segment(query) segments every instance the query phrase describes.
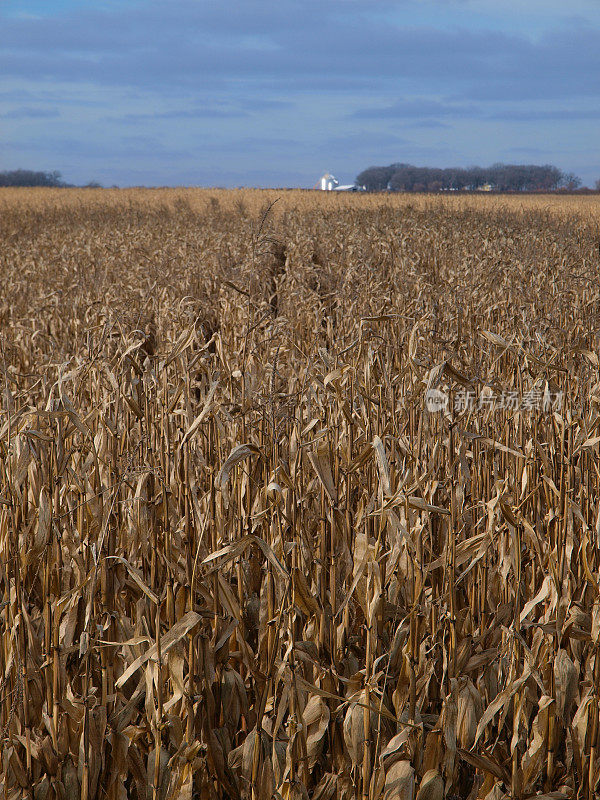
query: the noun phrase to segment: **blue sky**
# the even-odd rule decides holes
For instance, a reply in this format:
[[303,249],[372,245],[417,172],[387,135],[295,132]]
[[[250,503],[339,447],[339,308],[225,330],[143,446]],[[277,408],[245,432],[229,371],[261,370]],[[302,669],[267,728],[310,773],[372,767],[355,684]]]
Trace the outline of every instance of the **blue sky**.
[[600,0],[347,0],[118,0],[0,0],[0,168],[59,169],[67,181],[79,183],[94,179],[106,185],[312,186],[325,169],[349,183],[362,168],[400,161],[429,166],[486,165],[496,162],[551,163],[579,175],[588,186],[600,177]]

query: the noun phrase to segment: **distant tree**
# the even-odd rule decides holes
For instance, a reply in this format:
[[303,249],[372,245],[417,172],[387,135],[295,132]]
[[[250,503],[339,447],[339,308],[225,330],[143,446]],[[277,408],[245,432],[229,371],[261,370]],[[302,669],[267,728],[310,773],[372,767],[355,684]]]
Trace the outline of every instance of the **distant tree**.
[[57,171],[49,172],[36,171],[17,169],[18,170],[0,172],[0,186],[19,186],[32,187],[36,186],[51,187],[63,187],[67,185],[61,180],[61,173]]
[[565,188],[566,190],[571,191],[577,189],[581,184],[581,180],[577,176],[572,173],[567,173],[562,176],[561,184],[561,188]]
[[489,184],[497,191],[551,191],[563,188],[571,190],[578,188],[582,182],[576,175],[562,173],[558,168],[551,165],[508,165],[497,163],[490,167],[484,168],[473,166],[465,168],[450,168],[444,169],[424,167],[417,167],[407,164],[393,164],[388,167],[372,167],[359,174],[357,181],[371,191],[381,191],[387,188],[393,191],[431,191],[465,189],[475,190]]
[[395,164],[388,167],[371,167],[363,171],[357,176],[356,181],[358,185],[364,185],[368,191],[384,191],[388,188],[388,184],[394,172]]
[[599,192],[600,192],[600,179],[597,179],[595,183],[595,190]]

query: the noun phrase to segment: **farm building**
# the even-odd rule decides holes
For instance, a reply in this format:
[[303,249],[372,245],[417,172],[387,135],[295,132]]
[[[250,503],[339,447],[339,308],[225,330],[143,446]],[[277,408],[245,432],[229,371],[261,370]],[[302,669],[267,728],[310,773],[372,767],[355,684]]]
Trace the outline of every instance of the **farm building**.
[[338,180],[333,175],[328,172],[326,172],[317,183],[314,188],[320,187],[319,188],[324,191],[360,191],[364,190],[364,187],[360,187],[356,184],[340,185]]

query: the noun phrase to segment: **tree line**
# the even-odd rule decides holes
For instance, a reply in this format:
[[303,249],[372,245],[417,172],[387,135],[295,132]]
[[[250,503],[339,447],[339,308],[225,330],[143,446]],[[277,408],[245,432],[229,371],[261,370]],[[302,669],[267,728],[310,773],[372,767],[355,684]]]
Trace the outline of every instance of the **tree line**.
[[560,189],[573,190],[581,186],[581,180],[571,173],[565,173],[553,165],[529,165],[495,164],[489,167],[446,168],[418,167],[408,164],[396,163],[385,167],[373,166],[361,172],[355,180],[369,191],[411,191],[476,190],[487,186],[496,191],[516,192],[521,191],[555,191]]
[[[63,188],[72,187],[73,185],[63,181],[60,171],[36,171],[21,169],[6,171],[0,171],[0,187],[40,187]],[[95,181],[91,181],[83,188],[100,188],[101,184]]]
[[35,187],[39,186],[44,187],[65,187],[69,185],[62,181],[61,173],[57,171],[48,172],[19,169],[16,170],[0,172],[0,186],[10,186],[14,187],[18,186]]

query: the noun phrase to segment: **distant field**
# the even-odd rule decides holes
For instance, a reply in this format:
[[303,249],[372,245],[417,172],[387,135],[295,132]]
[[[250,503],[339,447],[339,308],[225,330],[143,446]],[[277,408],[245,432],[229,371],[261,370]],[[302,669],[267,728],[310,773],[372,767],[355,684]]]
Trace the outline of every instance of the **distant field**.
[[54,189],[0,188],[0,209],[31,208],[69,208],[83,205],[87,208],[119,207],[139,204],[175,206],[183,201],[195,211],[203,212],[213,196],[225,208],[235,208],[240,201],[250,210],[259,210],[267,203],[277,199],[279,209],[301,209],[309,213],[317,207],[331,208],[335,206],[372,209],[405,207],[458,209],[524,211],[551,211],[560,215],[571,213],[600,221],[600,195],[523,194],[463,193],[418,194],[414,193],[362,194],[300,190],[204,189],[189,188],[127,189],[64,189],[58,192]]
[[600,196],[344,195],[289,190],[0,190],[0,793],[3,798],[237,798],[298,800],[595,797],[599,787],[600,587]]

